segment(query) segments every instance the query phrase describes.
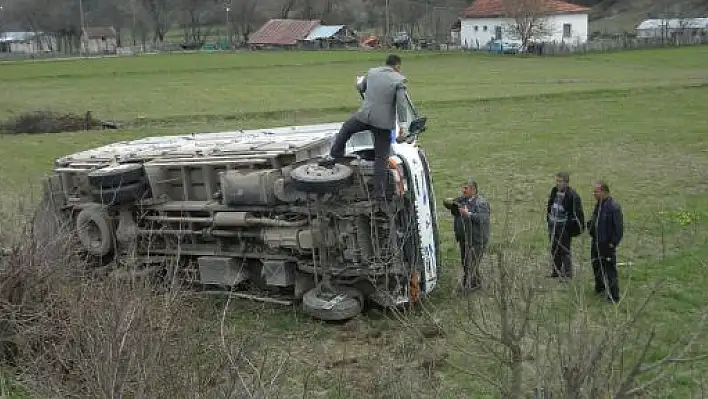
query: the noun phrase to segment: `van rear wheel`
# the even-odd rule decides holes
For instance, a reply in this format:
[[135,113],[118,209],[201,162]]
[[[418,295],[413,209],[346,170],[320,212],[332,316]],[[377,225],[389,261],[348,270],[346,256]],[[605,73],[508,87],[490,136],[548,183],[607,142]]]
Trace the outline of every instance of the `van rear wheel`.
[[357,289],[350,287],[341,287],[334,292],[324,292],[319,288],[315,288],[308,291],[304,294],[302,304],[304,312],[317,319],[328,321],[341,321],[350,319],[356,317],[363,309],[364,302],[362,293]]

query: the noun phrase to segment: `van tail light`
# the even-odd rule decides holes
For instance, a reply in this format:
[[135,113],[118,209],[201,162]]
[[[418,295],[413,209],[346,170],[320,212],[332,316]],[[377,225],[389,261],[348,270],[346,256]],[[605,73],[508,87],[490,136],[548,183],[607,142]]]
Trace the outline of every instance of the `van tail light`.
[[401,161],[394,157],[390,157],[388,162],[390,170],[396,184],[396,194],[401,196],[405,193],[406,189],[404,171],[401,165]]
[[417,302],[420,297],[420,276],[417,271],[413,271],[410,276],[409,293],[410,300],[414,303]]

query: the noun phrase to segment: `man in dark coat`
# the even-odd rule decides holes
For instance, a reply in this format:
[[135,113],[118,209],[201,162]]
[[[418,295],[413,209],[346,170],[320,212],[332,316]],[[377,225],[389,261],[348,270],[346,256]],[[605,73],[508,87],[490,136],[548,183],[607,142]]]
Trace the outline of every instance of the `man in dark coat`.
[[616,303],[620,298],[616,261],[616,250],[623,237],[623,212],[620,205],[610,195],[610,190],[607,184],[603,182],[597,182],[594,187],[594,196],[596,201],[591,220],[588,221],[588,232],[592,238],[591,245],[591,256],[595,282],[595,293],[600,294],[606,293],[608,299]]
[[583,232],[585,224],[585,218],[581,199],[577,192],[569,186],[569,172],[558,172],[556,176],[556,186],[553,187],[547,200],[546,215],[553,266],[553,271],[549,277],[567,279],[573,276],[571,244],[572,246],[572,238],[578,236]]
[[461,291],[465,294],[481,286],[481,279],[479,271],[479,265],[489,241],[490,231],[490,218],[491,208],[488,200],[478,194],[478,183],[470,177],[462,186],[462,195],[456,198],[446,198],[443,204],[454,215],[454,226],[455,238],[459,245],[463,272]]

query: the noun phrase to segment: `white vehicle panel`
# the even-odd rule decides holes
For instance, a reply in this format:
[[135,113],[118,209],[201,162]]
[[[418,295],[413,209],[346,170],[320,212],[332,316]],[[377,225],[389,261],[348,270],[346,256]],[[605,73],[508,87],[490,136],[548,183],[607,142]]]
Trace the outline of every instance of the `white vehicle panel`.
[[393,144],[392,151],[406,162],[410,169],[414,186],[416,213],[418,221],[421,254],[425,268],[425,285],[426,293],[431,291],[435,288],[437,281],[437,266],[439,261],[437,258],[437,250],[434,239],[435,235],[432,211],[429,206],[428,197],[430,195],[426,182],[424,165],[420,158],[417,148],[414,146],[403,144]]

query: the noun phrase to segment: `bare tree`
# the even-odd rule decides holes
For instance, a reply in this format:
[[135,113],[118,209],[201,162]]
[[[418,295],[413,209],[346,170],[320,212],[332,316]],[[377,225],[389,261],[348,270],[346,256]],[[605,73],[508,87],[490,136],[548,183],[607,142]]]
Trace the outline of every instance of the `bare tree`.
[[142,9],[146,14],[151,23],[154,34],[153,39],[154,43],[158,41],[163,42],[166,34],[169,30],[173,21],[172,17],[175,9],[176,8],[173,0],[141,0]]
[[280,18],[281,18],[285,19],[289,17],[290,13],[293,9],[295,7],[296,1],[297,0],[283,0],[280,10]]
[[[504,398],[522,399],[532,393],[535,398],[559,397],[576,399],[601,397],[626,398],[654,393],[657,383],[682,366],[689,367],[708,357],[708,350],[697,348],[699,340],[705,336],[706,309],[698,309],[694,325],[681,327],[690,332],[667,348],[656,346],[657,330],[644,327],[644,318],[651,299],[660,291],[660,284],[650,288],[644,299],[625,292],[619,309],[594,309],[584,294],[586,281],[567,281],[568,293],[559,292],[544,286],[549,254],[539,254],[533,247],[520,243],[516,238],[518,229],[512,232],[507,214],[501,237],[485,256],[483,272],[483,288],[468,298],[467,307],[439,310],[423,305],[430,318],[447,335],[465,338],[448,341],[449,351],[461,355],[457,361],[447,360],[452,368],[469,375]],[[457,321],[447,325],[437,324],[438,314],[445,311],[455,313],[447,317]],[[624,301],[634,296],[638,303],[637,308],[624,310]],[[407,327],[415,324],[406,320]]]
[[240,40],[245,43],[247,42],[250,35],[252,33],[257,29],[263,18],[260,16],[258,7],[260,2],[257,0],[233,0],[231,12],[234,16],[231,20],[234,27],[233,31]]
[[206,26],[209,18],[214,16],[216,6],[219,4],[217,0],[179,0],[178,4],[181,11],[181,24],[184,31],[184,37],[186,42],[202,45],[210,34],[212,30],[212,26]]
[[522,46],[526,46],[529,42],[535,39],[539,39],[552,33],[554,28],[548,17],[549,13],[548,2],[541,0],[503,0],[504,13],[509,20],[506,30],[509,35],[516,38],[522,42]]

